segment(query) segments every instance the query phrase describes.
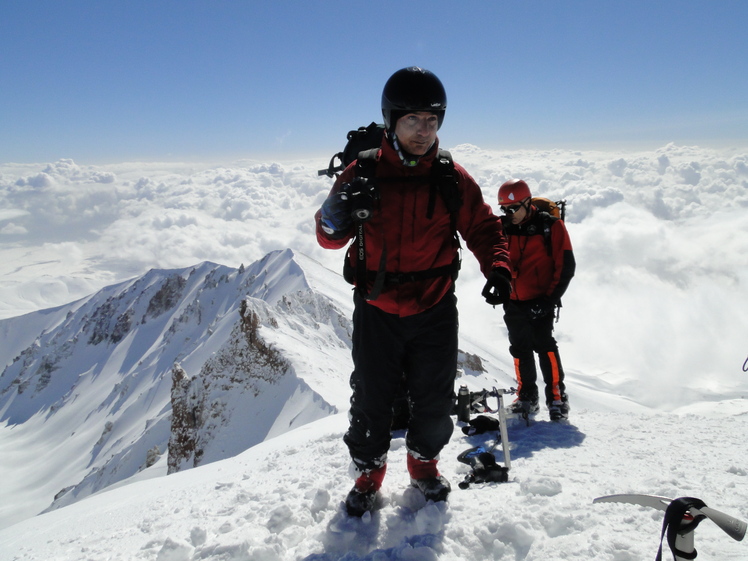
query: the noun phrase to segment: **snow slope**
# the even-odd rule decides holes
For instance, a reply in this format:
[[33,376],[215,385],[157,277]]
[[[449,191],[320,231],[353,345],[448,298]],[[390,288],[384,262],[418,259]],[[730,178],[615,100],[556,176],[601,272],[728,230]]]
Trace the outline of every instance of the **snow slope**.
[[[318,366],[349,348],[349,319],[325,297],[313,291],[297,261],[322,270],[320,266],[287,250],[273,253],[248,268],[233,269],[208,263],[181,270],[151,271],[142,277],[114,286],[67,306],[0,321],[0,330],[7,335],[0,345],[2,356],[15,357],[0,375],[0,420],[8,427],[0,435],[6,457],[14,458],[2,469],[7,482],[0,512],[4,520],[33,515],[50,506],[60,507],[138,473],[166,452],[171,430],[172,369],[176,364],[192,378],[193,408],[198,408],[197,447],[190,456],[175,461],[174,470],[233,456],[258,442],[347,407],[347,394],[333,388],[344,387],[346,377],[282,359],[275,366],[256,364],[272,355],[254,350],[293,347],[303,340],[306,358]],[[249,350],[242,338],[239,308],[243,305],[265,326],[268,337]]]
[[[591,504],[594,497],[620,493],[642,493],[669,496],[698,496],[715,509],[747,519],[748,459],[744,443],[748,414],[705,416],[582,410],[575,408],[573,422],[568,426],[540,420],[530,427],[513,426],[510,431],[513,461],[508,484],[475,485],[463,491],[455,485],[465,477],[467,466],[456,461],[457,453],[481,440],[475,436],[468,439],[456,431],[442,458],[442,472],[453,482],[454,490],[447,505],[423,504],[407,484],[403,435],[394,438],[390,467],[384,486],[385,506],[370,518],[358,521],[345,518],[340,504],[349,487],[346,451],[341,439],[346,427],[345,414],[328,417],[256,446],[236,457],[169,476],[140,482],[101,493],[66,508],[23,521],[0,532],[0,555],[8,560],[198,560],[280,560],[311,559],[430,560],[559,560],[636,561],[655,557],[663,513],[639,507],[620,504]],[[702,559],[746,560],[746,543],[733,541],[708,520],[696,530],[696,545]]]

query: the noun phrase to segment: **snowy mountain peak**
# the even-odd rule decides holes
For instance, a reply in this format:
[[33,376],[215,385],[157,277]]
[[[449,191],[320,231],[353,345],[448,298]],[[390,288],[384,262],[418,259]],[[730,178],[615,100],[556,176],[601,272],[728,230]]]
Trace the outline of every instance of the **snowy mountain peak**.
[[343,383],[330,367],[322,378],[309,365],[309,352],[302,363],[292,350],[299,341],[312,345],[312,364],[315,351],[323,355],[317,363],[338,362],[350,352],[350,325],[344,314],[326,297],[311,289],[306,270],[323,277],[330,273],[311,260],[297,257],[290,249],[270,253],[254,264],[236,269],[207,262],[180,270],[151,270],[142,276],[104,289],[87,298],[59,308],[0,321],[0,333],[14,334],[0,342],[3,356],[12,357],[0,375],[0,421],[14,427],[17,435],[56,445],[42,451],[36,461],[49,466],[30,516],[54,500],[53,508],[68,504],[154,465],[169,449],[168,470],[172,472],[232,456],[263,440],[337,411],[345,402],[343,395],[329,403],[328,385]]

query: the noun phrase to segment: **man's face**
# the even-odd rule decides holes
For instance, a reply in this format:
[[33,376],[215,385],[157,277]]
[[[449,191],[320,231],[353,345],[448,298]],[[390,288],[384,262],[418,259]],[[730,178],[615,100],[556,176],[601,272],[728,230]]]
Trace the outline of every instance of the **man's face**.
[[521,223],[527,216],[527,210],[528,198],[519,203],[506,207],[502,207],[502,211],[506,213],[510,218],[510,222],[515,225]]
[[435,142],[438,128],[438,116],[429,112],[416,112],[406,114],[397,121],[395,131],[398,141],[402,149],[411,154],[417,156],[423,156],[433,144]]

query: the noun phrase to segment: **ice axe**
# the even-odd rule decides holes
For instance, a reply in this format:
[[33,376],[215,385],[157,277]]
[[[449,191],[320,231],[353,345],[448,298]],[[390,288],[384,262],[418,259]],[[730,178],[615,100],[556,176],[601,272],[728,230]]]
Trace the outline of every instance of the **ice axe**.
[[482,452],[492,452],[501,442],[504,460],[504,464],[507,470],[511,468],[511,463],[507,425],[506,415],[506,411],[504,407],[504,395],[515,393],[516,389],[512,388],[508,389],[498,389],[495,387],[490,391],[484,391],[483,395],[497,397],[497,413],[498,419],[493,419],[482,414],[473,420],[469,420],[469,411],[468,414],[468,425],[462,428],[463,433],[470,436],[498,429],[498,435],[493,445],[487,450],[479,446],[466,451],[457,458],[464,463],[469,463],[469,459],[477,455]]
[[[697,554],[694,544],[694,537],[695,529],[701,521],[708,518],[732,538],[737,541],[741,541],[745,536],[748,525],[744,522],[734,517],[709,507],[699,499],[688,497],[673,499],[658,496],[634,494],[622,494],[601,497],[594,499],[592,503],[605,502],[618,502],[650,507],[665,512],[661,541],[667,532],[668,543],[676,561],[683,561],[695,559]],[[662,542],[655,560],[660,561],[662,557]]]

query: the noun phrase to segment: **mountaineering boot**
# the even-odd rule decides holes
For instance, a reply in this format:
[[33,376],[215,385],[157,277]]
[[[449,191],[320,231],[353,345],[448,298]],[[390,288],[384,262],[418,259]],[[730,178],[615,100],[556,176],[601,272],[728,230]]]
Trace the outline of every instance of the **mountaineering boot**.
[[448,480],[443,475],[439,475],[433,478],[416,479],[411,479],[411,485],[419,489],[423,494],[426,500],[430,500],[436,502],[445,501],[451,491],[451,486]]
[[445,501],[451,491],[451,486],[448,480],[440,474],[437,469],[437,459],[421,460],[414,457],[412,453],[408,453],[407,460],[407,465],[411,480],[411,485],[420,490],[426,500],[430,500],[434,502]]
[[377,496],[377,491],[373,490],[361,491],[354,486],[348,494],[345,501],[346,512],[350,516],[360,518],[367,512],[371,512],[375,509]]
[[345,501],[346,510],[349,516],[356,517],[361,517],[367,512],[371,512],[376,508],[378,491],[381,487],[386,471],[386,464],[378,468],[361,472],[361,474],[356,480],[354,486],[348,494]]
[[539,411],[539,403],[538,398],[530,399],[525,399],[519,396],[509,407],[509,413],[524,416],[536,413]]
[[567,420],[569,415],[569,407],[568,402],[565,398],[564,400],[556,400],[548,404],[548,408],[551,421],[556,421]]

